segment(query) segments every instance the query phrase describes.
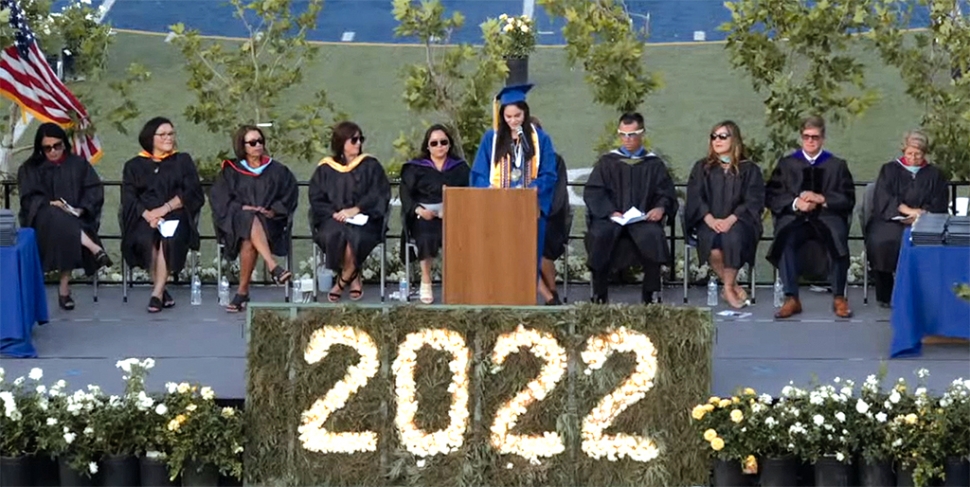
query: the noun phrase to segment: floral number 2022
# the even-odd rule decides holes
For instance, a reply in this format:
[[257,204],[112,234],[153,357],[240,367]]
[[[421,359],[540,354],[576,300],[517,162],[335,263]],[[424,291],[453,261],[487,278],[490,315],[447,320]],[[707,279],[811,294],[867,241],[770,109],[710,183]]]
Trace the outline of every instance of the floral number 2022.
[[[416,456],[424,457],[455,452],[462,446],[468,422],[470,352],[460,334],[447,329],[426,329],[407,335],[390,370],[394,372],[397,409],[395,424],[405,449]],[[582,422],[582,449],[589,457],[613,460],[626,457],[644,463],[657,457],[660,451],[650,438],[627,434],[603,435],[618,415],[643,398],[652,387],[657,369],[656,349],[648,337],[638,332],[621,328],[589,338],[581,355],[589,374],[601,368],[613,353],[633,353],[636,357],[636,368],[622,384],[599,402]],[[566,450],[562,439],[556,431],[530,436],[511,434],[518,417],[531,405],[546,398],[566,374],[566,352],[552,335],[521,326],[498,337],[490,360],[499,367],[511,353],[517,353],[523,348],[544,362],[538,377],[498,409],[491,426],[491,445],[501,453],[518,455],[535,463],[539,457],[552,457]],[[360,355],[360,361],[349,368],[346,376],[302,414],[299,439],[305,449],[323,453],[373,452],[377,447],[377,432],[334,433],[322,427],[329,416],[341,407],[379,371],[378,350],[372,338],[364,332],[350,327],[327,326],[313,333],[304,354],[308,365],[321,361],[333,345],[344,345],[354,348]],[[420,430],[413,421],[418,407],[415,387],[416,353],[425,346],[448,353],[453,357],[448,365],[453,377],[448,390],[451,395],[450,424],[443,430],[430,433]]]

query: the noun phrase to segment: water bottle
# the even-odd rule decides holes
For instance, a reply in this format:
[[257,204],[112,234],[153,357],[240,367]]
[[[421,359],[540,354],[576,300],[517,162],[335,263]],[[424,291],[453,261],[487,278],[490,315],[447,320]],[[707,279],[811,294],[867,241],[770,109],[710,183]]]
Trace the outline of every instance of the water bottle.
[[202,299],[201,280],[198,273],[194,273],[192,277],[191,286],[191,305],[202,305]]
[[784,288],[779,275],[778,275],[774,284],[773,295],[773,304],[775,308],[779,308],[783,306],[785,297],[784,292]]
[[329,292],[333,285],[333,275],[330,269],[326,268],[325,263],[320,263],[317,268],[317,283],[318,291],[324,293]]
[[219,306],[224,307],[229,306],[229,298],[230,286],[227,277],[224,275],[220,277],[218,292],[218,296]]
[[718,302],[718,287],[716,279],[717,278],[711,277],[708,284],[707,289],[707,306],[712,307],[717,306]]
[[402,276],[399,282],[399,288],[398,292],[399,294],[399,300],[402,302],[407,302],[409,297],[409,288],[408,290],[409,285],[408,280],[406,276]]

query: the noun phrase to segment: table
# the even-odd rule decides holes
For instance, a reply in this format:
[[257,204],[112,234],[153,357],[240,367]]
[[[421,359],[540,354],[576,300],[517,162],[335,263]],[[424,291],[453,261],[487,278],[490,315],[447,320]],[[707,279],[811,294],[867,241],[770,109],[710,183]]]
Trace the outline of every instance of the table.
[[45,324],[49,318],[42,268],[34,230],[30,228],[21,228],[18,232],[16,247],[0,247],[0,272],[4,276],[0,281],[0,355],[22,358],[38,357],[31,338],[34,323]]
[[910,236],[912,230],[908,227],[903,234],[893,294],[891,322],[893,329],[893,337],[890,354],[892,358],[921,355],[921,341],[924,336],[931,335],[970,339],[970,303],[957,297],[953,289],[956,284],[970,282],[970,248],[959,246],[927,245],[913,246]]

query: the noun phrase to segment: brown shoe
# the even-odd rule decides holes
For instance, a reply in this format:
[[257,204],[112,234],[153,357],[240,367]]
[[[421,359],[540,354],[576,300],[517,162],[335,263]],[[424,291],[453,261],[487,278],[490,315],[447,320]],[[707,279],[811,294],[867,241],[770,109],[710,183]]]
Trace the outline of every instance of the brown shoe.
[[849,306],[848,300],[844,297],[838,296],[834,298],[833,305],[833,310],[836,316],[840,318],[851,318],[853,315],[853,313]]
[[775,313],[774,317],[777,319],[783,319],[788,318],[796,314],[800,314],[802,311],[802,307],[800,301],[797,297],[789,296],[786,299],[782,307]]

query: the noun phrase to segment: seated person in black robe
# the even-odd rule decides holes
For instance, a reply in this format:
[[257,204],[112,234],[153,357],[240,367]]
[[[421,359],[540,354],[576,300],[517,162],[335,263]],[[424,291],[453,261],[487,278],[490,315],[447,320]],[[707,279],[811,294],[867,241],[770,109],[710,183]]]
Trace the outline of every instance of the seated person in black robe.
[[262,256],[275,282],[282,285],[292,279],[292,273],[277,264],[273,256],[287,256],[290,250],[286,236],[287,226],[296,208],[299,194],[296,179],[288,167],[266,155],[266,139],[260,128],[247,124],[236,131],[232,143],[237,160],[224,161],[221,171],[211,189],[210,201],[217,238],[224,246],[223,257],[230,260],[240,257],[240,274],[237,292],[227,307],[228,312],[240,312],[249,301],[249,286],[257,255]]
[[[184,267],[188,250],[199,250],[200,239],[197,227],[198,217],[205,200],[195,163],[189,154],[176,152],[176,132],[170,120],[162,117],[156,117],[147,122],[137,138],[143,150],[124,165],[121,204],[122,254],[128,265],[145,269],[152,275],[153,287],[147,310],[152,314],[175,305],[175,301],[165,288],[169,275],[178,274]],[[158,228],[159,223],[179,221],[171,237],[163,237]]]
[[723,284],[722,297],[734,308],[744,308],[749,298],[743,288],[737,285],[737,272],[744,264],[753,264],[762,232],[761,219],[765,204],[765,187],[761,169],[747,158],[740,129],[733,121],[724,121],[711,130],[708,156],[696,162],[689,177],[685,205],[685,234],[696,236],[699,261],[708,263]]
[[948,181],[936,166],[928,164],[924,157],[928,146],[928,138],[920,131],[911,131],[904,136],[902,157],[883,165],[876,180],[868,222],[864,222],[867,258],[873,271],[877,301],[881,307],[890,307],[896,269],[903,231],[922,213],[947,213],[947,204],[949,193]]
[[[541,254],[542,258],[540,271],[539,292],[545,301],[546,305],[561,305],[562,301],[557,291],[555,261],[564,255],[568,243],[572,220],[572,209],[569,203],[568,184],[568,172],[563,158],[557,152],[556,156],[557,178],[551,208],[547,223]],[[532,122],[537,128],[542,128],[540,120],[533,116]]]
[[[784,304],[774,316],[780,320],[802,312],[798,288],[801,273],[822,273],[825,268],[829,269],[833,295],[833,310],[838,318],[850,318],[852,313],[845,295],[849,262],[848,242],[850,218],[855,202],[855,193],[852,176],[845,161],[822,149],[825,135],[825,123],[821,118],[813,116],[803,122],[800,136],[802,149],[779,160],[766,186],[766,204],[773,214],[775,239],[766,258],[779,269],[786,297]],[[810,270],[810,264],[822,265]],[[811,251],[800,252],[803,247]]]
[[87,160],[72,153],[69,139],[61,127],[52,123],[43,123],[37,130],[32,154],[18,169],[18,185],[20,196],[20,208],[19,217],[21,226],[33,228],[36,234],[39,252],[45,272],[57,271],[61,274],[57,302],[63,310],[74,310],[75,303],[70,294],[69,282],[72,269],[84,268],[86,275],[93,275],[100,267],[110,267],[112,263],[102,246],[97,234],[104,200],[102,181]]
[[[676,215],[678,205],[674,185],[664,161],[643,147],[644,120],[640,113],[628,113],[621,116],[618,131],[622,143],[621,147],[601,156],[591,172],[584,190],[584,198],[587,208],[588,227],[586,236],[587,264],[591,270],[594,302],[607,303],[609,277],[612,271],[639,264],[643,267],[642,301],[646,303],[654,302],[654,294],[660,291],[660,266],[669,259],[663,224],[665,215],[669,219]],[[620,217],[633,208],[644,215],[625,224],[612,220]]]
[[[470,167],[458,154],[458,150],[448,129],[440,124],[434,124],[427,130],[422,142],[420,155],[404,165],[401,171],[400,197],[403,224],[416,246],[416,255],[410,256],[420,261],[421,271],[421,281],[419,295],[422,303],[431,304],[434,300],[432,286],[432,264],[442,245],[442,218],[434,209],[443,203],[443,186],[460,187],[469,186]],[[407,248],[402,240],[401,250],[402,262]]]
[[327,296],[331,302],[339,301],[345,288],[350,287],[349,295],[352,300],[359,300],[362,296],[361,267],[372,250],[381,242],[386,229],[386,219],[390,197],[390,184],[383,167],[377,159],[361,150],[365,139],[359,126],[346,120],[335,127],[331,137],[331,155],[322,160],[311,178],[309,189],[309,200],[311,207],[311,224],[314,241],[325,254],[326,266],[337,273],[337,281]]

